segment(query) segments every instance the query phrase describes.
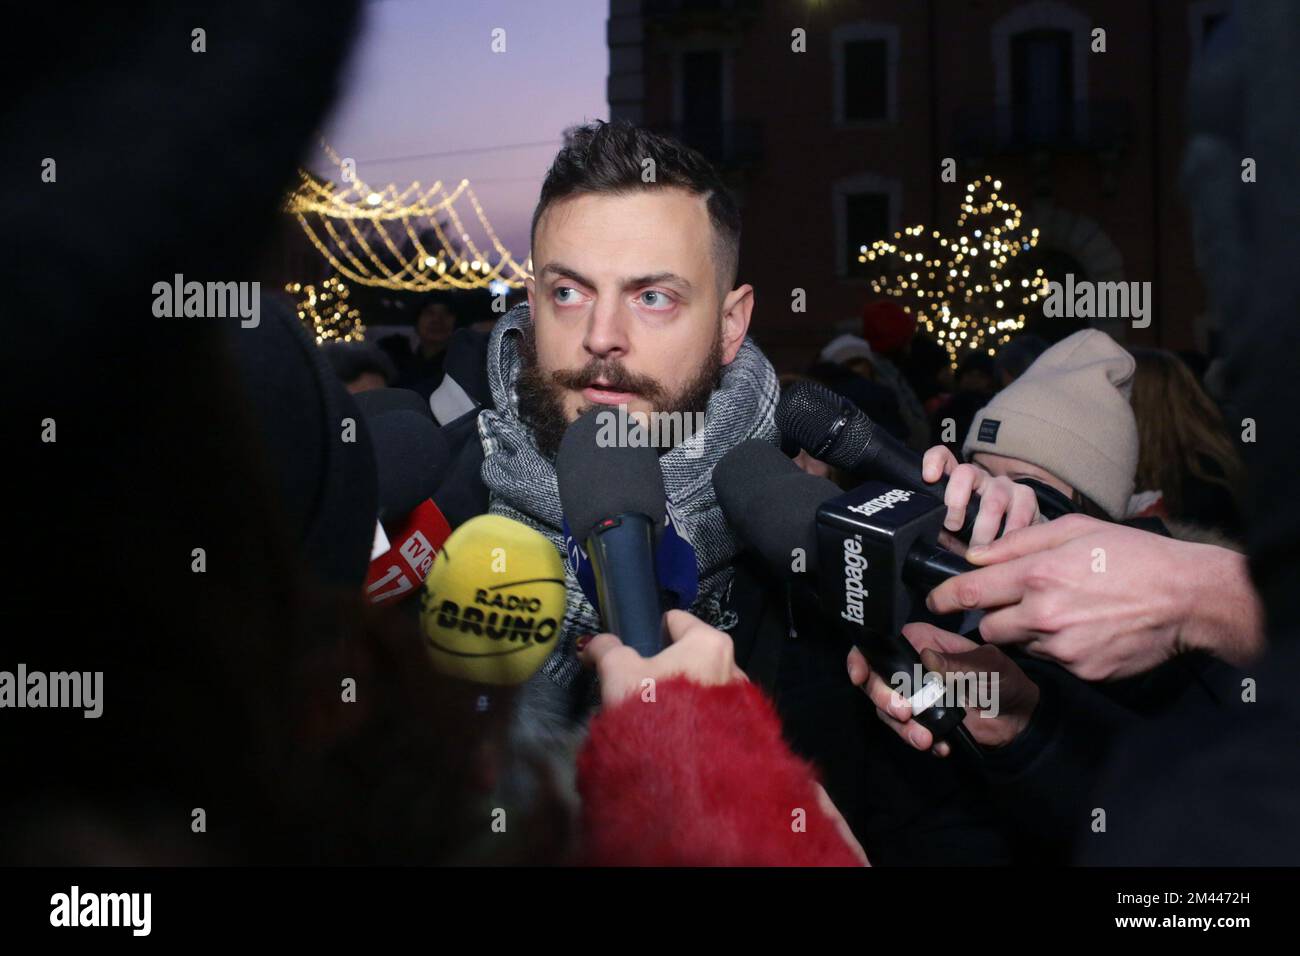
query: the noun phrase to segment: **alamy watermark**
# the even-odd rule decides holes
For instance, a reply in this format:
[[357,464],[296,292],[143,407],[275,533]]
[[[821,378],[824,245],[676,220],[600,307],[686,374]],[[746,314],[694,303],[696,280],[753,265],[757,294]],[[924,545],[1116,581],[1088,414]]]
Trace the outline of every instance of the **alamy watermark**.
[[691,440],[705,428],[705,412],[643,412],[629,411],[626,405],[621,404],[597,413],[598,429],[596,439],[597,447],[649,447],[666,450],[681,446],[686,457],[692,459],[700,458],[704,452],[699,443]]
[[959,707],[978,710],[981,718],[994,719],[1000,714],[999,697],[1000,674],[995,671],[956,671],[942,675],[936,672],[926,673],[920,663],[914,665],[911,673],[900,671],[891,676],[890,686],[909,703],[914,716],[942,701],[944,707]]
[[0,708],[59,708],[82,709],[84,718],[99,718],[103,708],[102,692],[103,672],[55,672],[29,671],[24,663],[18,663],[16,672],[0,671]]
[[1151,281],[1135,282],[1093,282],[1084,280],[1076,281],[1072,273],[1067,273],[1064,284],[1053,281],[1048,282],[1048,293],[1043,300],[1043,313],[1045,317],[1054,318],[1062,317],[1095,319],[1114,318],[1131,319],[1133,329],[1148,328],[1151,322],[1152,286]]
[[171,283],[161,281],[154,283],[152,290],[154,295],[153,316],[160,318],[197,317],[204,318],[240,317],[242,328],[256,328],[260,323],[260,282],[211,282],[185,281],[183,274],[176,273]]
[[114,927],[130,928],[134,936],[149,936],[151,931],[152,894],[148,892],[100,893],[84,892],[75,883],[68,892],[53,894],[50,899],[50,925],[57,928]]

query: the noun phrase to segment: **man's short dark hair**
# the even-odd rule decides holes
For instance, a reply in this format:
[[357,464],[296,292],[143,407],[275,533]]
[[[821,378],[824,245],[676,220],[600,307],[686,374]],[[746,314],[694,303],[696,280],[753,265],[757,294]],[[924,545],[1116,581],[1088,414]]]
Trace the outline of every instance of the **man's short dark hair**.
[[[741,217],[737,203],[710,162],[700,153],[672,139],[622,121],[596,122],[567,129],[562,147],[546,175],[532,220],[530,241],[535,241],[537,226],[544,212],[554,203],[573,196],[590,193],[620,194],[634,191],[674,187],[705,198],[714,233],[714,254],[718,271],[728,290],[734,286],[738,269]],[[649,182],[643,179],[646,159],[653,160],[654,180]]]

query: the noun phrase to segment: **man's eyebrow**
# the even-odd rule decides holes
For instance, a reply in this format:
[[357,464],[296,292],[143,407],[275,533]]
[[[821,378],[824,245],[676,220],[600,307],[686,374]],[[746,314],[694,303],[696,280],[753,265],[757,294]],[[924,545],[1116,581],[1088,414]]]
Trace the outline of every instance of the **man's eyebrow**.
[[629,279],[624,285],[628,288],[638,288],[651,285],[668,284],[677,285],[690,292],[692,285],[689,280],[684,277],[669,271],[666,271]]
[[[630,278],[622,282],[623,288],[641,288],[646,286],[664,284],[676,285],[688,292],[693,288],[691,282],[685,277],[670,271],[654,273]],[[577,271],[560,263],[548,263],[540,270],[543,276],[551,275],[569,279],[590,288],[595,288],[596,282]]]
[[558,263],[547,263],[541,270],[542,275],[552,275],[568,279],[590,288],[595,288],[596,283],[573,269]]

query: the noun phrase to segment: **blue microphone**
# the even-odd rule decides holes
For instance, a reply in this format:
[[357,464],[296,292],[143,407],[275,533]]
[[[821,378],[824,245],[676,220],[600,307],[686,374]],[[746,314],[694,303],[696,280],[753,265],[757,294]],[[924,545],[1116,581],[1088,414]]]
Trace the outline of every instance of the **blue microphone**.
[[[680,524],[670,503],[667,508],[667,519],[656,546],[654,556],[655,572],[664,609],[691,609],[698,594],[699,573],[696,553],[692,545],[677,530]],[[561,523],[564,537],[566,570],[574,575],[584,595],[593,606],[599,607],[599,598],[593,564],[573,534],[566,519]]]
[[614,413],[606,406],[587,411],[567,428],[556,458],[557,481],[565,524],[579,549],[567,549],[571,561],[580,551],[589,560],[595,587],[595,602],[605,628],[647,658],[663,648],[662,617],[664,609],[659,587],[656,553],[666,525],[667,503],[657,453],[647,442],[610,443],[604,440],[611,430],[602,428],[601,416]]

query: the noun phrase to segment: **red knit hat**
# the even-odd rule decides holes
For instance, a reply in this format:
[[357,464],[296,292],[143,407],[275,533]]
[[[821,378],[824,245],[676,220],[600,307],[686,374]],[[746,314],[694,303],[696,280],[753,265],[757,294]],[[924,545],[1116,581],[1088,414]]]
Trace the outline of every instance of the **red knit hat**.
[[915,318],[894,301],[882,300],[867,304],[863,311],[863,336],[871,346],[872,350],[879,354],[890,355],[903,349],[912,339],[916,326]]

